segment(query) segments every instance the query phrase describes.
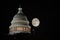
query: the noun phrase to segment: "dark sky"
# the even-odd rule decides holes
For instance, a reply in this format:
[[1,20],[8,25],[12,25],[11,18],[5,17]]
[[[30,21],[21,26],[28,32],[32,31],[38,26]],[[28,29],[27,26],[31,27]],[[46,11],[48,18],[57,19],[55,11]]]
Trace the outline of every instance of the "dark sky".
[[[54,25],[52,21],[52,24],[48,24],[48,20],[50,22],[49,20],[53,21],[54,17],[55,14],[52,14],[52,13],[57,13],[55,11],[53,11],[54,8],[53,8],[54,6],[53,6],[53,1],[51,1],[51,5],[49,1],[46,1],[46,0],[41,0],[41,1],[38,1],[36,0],[36,1],[30,1],[28,0],[27,2],[26,0],[23,1],[14,0],[13,2],[12,0],[8,1],[8,5],[7,8],[6,8],[3,10],[4,11],[2,15],[3,16],[2,19],[3,19],[3,22],[2,22],[3,25],[2,25],[2,31],[1,32],[3,35],[5,37],[6,36],[7,39],[7,36],[6,35],[7,35],[8,32],[9,32],[9,29],[8,29],[10,25],[12,24],[10,23],[14,15],[18,12],[18,8],[20,3],[21,4],[21,6],[23,9],[24,14],[25,14],[30,22],[30,24],[33,30],[33,26],[32,25],[31,22],[33,18],[37,17],[36,18],[39,18],[40,21],[41,21],[41,24],[39,25],[38,28],[35,28],[35,31],[34,32],[32,32],[32,35],[33,35],[33,40],[35,40],[36,39],[37,40],[37,39],[40,39],[41,40],[42,39],[42,40],[48,40],[50,35],[51,36],[51,39],[53,38],[53,35],[52,34],[54,32],[54,28],[52,27]],[[48,18],[51,17],[52,18],[52,20]],[[8,10],[6,11],[6,9]],[[52,26],[49,25],[52,25]],[[4,14],[4,13],[6,13]],[[50,14],[48,15],[48,14]],[[42,38],[40,39],[40,38]],[[53,17],[52,17],[53,16]],[[49,19],[49,20],[48,19]],[[35,38],[34,38],[35,37]]]

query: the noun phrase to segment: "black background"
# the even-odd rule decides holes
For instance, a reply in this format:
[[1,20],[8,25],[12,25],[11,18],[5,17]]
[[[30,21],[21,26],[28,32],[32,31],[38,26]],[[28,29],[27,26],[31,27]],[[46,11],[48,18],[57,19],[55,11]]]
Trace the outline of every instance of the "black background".
[[[25,1],[19,0],[21,1],[17,0],[13,0],[15,1],[9,0],[8,0],[8,4],[7,7],[4,8],[2,15],[2,19],[3,19],[1,23],[2,23],[1,32],[2,36],[3,34],[2,39],[4,36],[4,39],[13,40],[14,39],[12,35],[11,38],[8,36],[9,28],[9,26],[12,24],[10,23],[13,17],[18,11],[19,4],[21,4],[21,6],[23,9],[24,14],[25,14],[30,22],[30,27],[31,25],[32,29],[34,28],[35,29],[34,33],[32,30],[32,33],[30,34],[21,34],[23,35],[18,34],[21,36],[17,36],[16,34],[15,38],[16,36],[16,40],[20,39],[18,40],[22,39],[26,40],[24,39],[31,40],[51,40],[49,39],[53,40],[54,24],[54,17],[56,13],[55,9],[58,9],[53,6],[53,1],[39,0],[41,1],[35,0],[37,1],[33,0],[35,1],[23,0]],[[31,22],[33,18],[38,18],[41,22],[41,24],[36,28],[35,28],[32,26]],[[6,5],[5,4],[5,6],[6,6]],[[7,10],[6,11],[6,9],[7,9]],[[49,18],[50,18],[50,19],[49,20]],[[49,24],[49,22],[50,22],[50,23]],[[52,26],[51,27],[51,25],[52,25]]]

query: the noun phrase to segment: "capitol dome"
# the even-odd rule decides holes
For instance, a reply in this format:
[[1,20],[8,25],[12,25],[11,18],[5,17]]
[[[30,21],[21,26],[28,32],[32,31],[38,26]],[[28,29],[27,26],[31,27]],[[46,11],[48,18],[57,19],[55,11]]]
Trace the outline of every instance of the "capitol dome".
[[11,20],[11,25],[9,27],[9,34],[22,33],[30,33],[31,27],[29,26],[29,22],[26,16],[23,14],[22,9],[23,8],[18,8],[19,11],[18,12],[13,18],[12,22]]

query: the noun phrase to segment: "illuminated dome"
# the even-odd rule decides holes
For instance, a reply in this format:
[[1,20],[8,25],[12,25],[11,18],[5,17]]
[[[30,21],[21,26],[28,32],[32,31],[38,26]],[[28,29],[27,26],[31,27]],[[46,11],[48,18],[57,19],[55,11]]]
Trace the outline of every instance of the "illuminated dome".
[[11,25],[9,27],[10,31],[9,29],[9,34],[13,34],[20,33],[30,33],[31,27],[29,26],[29,22],[26,16],[23,14],[22,9],[23,8],[17,8],[19,9],[18,13],[14,16],[12,22],[11,20]]

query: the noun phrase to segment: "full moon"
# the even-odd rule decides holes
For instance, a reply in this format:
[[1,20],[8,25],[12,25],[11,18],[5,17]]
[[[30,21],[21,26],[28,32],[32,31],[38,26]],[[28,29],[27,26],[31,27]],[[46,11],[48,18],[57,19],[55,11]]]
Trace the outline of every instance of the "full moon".
[[33,26],[35,27],[39,26],[40,22],[38,18],[33,18],[32,23]]

